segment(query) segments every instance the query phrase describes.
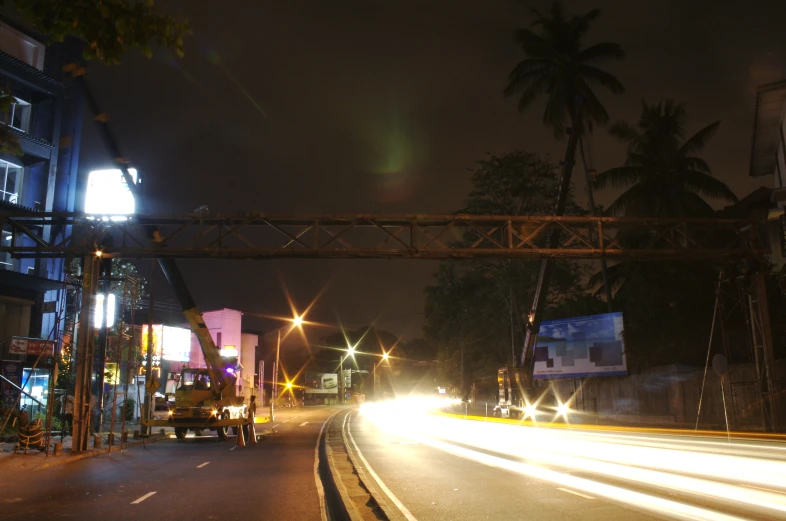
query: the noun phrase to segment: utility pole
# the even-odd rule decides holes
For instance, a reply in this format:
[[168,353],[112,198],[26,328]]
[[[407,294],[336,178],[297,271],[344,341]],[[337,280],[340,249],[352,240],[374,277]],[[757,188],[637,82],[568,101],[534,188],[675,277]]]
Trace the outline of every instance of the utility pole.
[[276,402],[278,398],[279,388],[279,377],[280,355],[281,333],[280,327],[277,332],[277,336],[276,359],[274,369],[274,379],[273,398],[273,402]]
[[83,270],[81,300],[78,329],[78,343],[76,355],[76,376],[74,398],[74,414],[72,426],[72,451],[81,452],[87,450],[90,431],[90,397],[92,370],[92,349],[94,345],[94,338],[92,324],[97,283],[97,271],[98,257],[94,255],[87,255],[83,260]]
[[[152,393],[147,389],[147,385],[152,379],[153,336],[153,315],[154,299],[152,289],[149,296],[148,330],[147,333],[147,349],[146,370],[145,368],[146,377],[145,381],[146,385],[143,410],[143,418],[148,421],[152,415]],[[143,434],[148,435],[148,429],[144,425],[139,428]]]
[[344,355],[341,355],[340,359],[340,363],[339,370],[340,370],[339,379],[340,401],[341,405],[345,404],[345,383],[344,378],[343,367]]

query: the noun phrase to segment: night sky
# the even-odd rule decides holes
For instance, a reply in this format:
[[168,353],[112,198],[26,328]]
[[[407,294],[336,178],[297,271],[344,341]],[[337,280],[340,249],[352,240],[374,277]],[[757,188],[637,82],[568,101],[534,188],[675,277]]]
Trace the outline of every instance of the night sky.
[[[194,31],[181,61],[160,52],[151,60],[130,52],[122,66],[91,65],[88,77],[126,154],[143,173],[152,196],[145,204],[148,212],[183,213],[207,204],[212,211],[258,211],[276,213],[445,213],[459,208],[468,190],[469,169],[488,152],[501,154],[518,148],[549,155],[556,162],[564,147],[541,122],[542,105],[519,115],[515,99],[502,96],[509,71],[522,56],[513,38],[515,28],[530,24],[529,6],[546,10],[549,3],[508,0],[423,0],[241,1],[221,2],[176,0],[158,2],[165,11],[189,18]],[[786,78],[785,3],[781,0],[759,0],[755,2],[598,0],[563,3],[572,13],[598,7],[604,12],[591,31],[586,44],[607,40],[621,44],[627,52],[626,61],[606,66],[628,89],[623,96],[600,95],[613,119],[636,120],[641,98],[653,102],[667,96],[686,103],[692,132],[720,118],[723,125],[704,153],[715,173],[741,197],[770,180],[748,178],[754,86]],[[310,319],[358,327],[371,323],[409,337],[419,336],[423,317],[423,291],[436,267],[435,262],[362,260],[192,261],[180,261],[198,304],[204,309],[228,307],[246,311],[250,328],[270,326],[252,317],[288,313],[280,281],[284,281],[301,309],[326,288]],[[594,137],[594,156],[598,171],[621,163],[624,150],[600,129]],[[109,159],[91,126],[86,126],[81,161],[85,171],[106,165]],[[164,280],[158,277],[155,290],[166,290]]]

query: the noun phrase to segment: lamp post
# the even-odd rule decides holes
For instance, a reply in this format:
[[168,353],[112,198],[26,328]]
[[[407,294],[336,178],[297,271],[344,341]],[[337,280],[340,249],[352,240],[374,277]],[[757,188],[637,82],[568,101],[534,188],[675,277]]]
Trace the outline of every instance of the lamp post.
[[[280,327],[277,333],[276,360],[274,366],[273,389],[271,403],[271,418],[273,417],[274,405],[277,401],[279,396],[279,379],[280,357],[281,333]],[[303,315],[295,315],[291,320],[293,325],[292,328],[296,327],[302,330],[302,327],[304,322]]]

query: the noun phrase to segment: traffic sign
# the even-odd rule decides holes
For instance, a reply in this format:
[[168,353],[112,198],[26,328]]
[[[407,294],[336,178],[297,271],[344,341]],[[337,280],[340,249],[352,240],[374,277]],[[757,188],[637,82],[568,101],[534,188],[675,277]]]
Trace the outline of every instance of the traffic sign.
[[156,377],[152,377],[145,385],[145,386],[149,393],[153,394],[161,387],[161,383],[160,382]]

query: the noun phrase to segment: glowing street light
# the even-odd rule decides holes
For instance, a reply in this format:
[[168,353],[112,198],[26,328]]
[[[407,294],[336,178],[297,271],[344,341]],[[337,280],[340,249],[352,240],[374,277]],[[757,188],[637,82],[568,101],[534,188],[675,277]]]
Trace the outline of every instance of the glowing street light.
[[349,346],[347,351],[347,355],[350,356],[354,357],[355,353],[356,346]]
[[383,353],[382,358],[385,362],[386,361],[389,359],[389,355],[386,351],[385,353]]
[[302,315],[298,316],[297,314],[293,319],[293,325],[299,328],[302,327],[303,323],[303,319]]

